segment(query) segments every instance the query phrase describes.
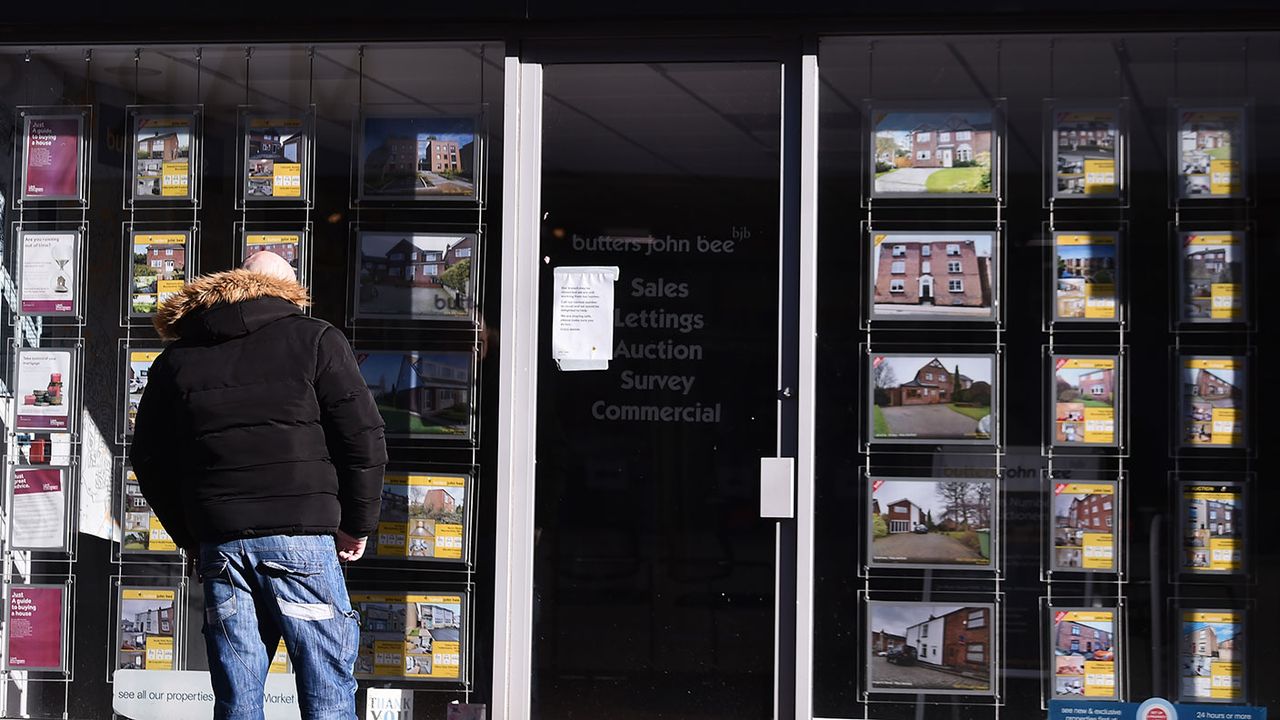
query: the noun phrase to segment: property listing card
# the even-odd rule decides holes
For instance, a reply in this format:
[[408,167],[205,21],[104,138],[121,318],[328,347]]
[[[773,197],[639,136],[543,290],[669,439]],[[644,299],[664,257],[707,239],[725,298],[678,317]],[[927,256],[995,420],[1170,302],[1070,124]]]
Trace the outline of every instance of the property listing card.
[[303,166],[306,156],[306,142],[305,123],[302,118],[281,118],[255,117],[249,119],[246,143],[247,156],[246,160],[245,191],[246,199],[300,199],[303,195]]
[[461,475],[411,474],[391,472],[385,475],[381,515],[370,555],[379,558],[389,557],[415,559],[462,560],[464,555],[464,527],[466,519],[466,498],[467,476]]
[[388,594],[351,594],[351,603],[360,615],[360,644],[355,670],[357,677],[382,679],[395,678],[422,680],[457,680],[461,678],[461,657],[464,628],[463,595],[450,595],[392,593]]
[[1242,572],[1244,568],[1245,529],[1245,489],[1242,483],[1187,482],[1181,485],[1181,520],[1183,549],[1180,566],[1183,572],[1199,574],[1226,574]]
[[1053,697],[1084,697],[1098,699],[1117,699],[1119,695],[1117,647],[1118,641],[1116,610],[1112,609],[1054,609],[1051,633],[1051,642],[1053,662]]
[[1064,356],[1053,356],[1054,373],[1052,394],[1053,422],[1053,444],[1059,446],[1113,446],[1117,444],[1117,407],[1119,396],[1118,357]]
[[169,587],[122,587],[119,592],[118,619],[117,669],[158,670],[175,670],[175,635],[177,627],[177,589]]
[[1245,357],[1196,356],[1182,358],[1183,405],[1183,445],[1194,447],[1216,447],[1239,448],[1245,445],[1244,424],[1246,419],[1245,404],[1246,379],[1245,374]]
[[1185,700],[1228,702],[1244,700],[1245,649],[1244,616],[1242,611],[1193,609],[1182,611],[1181,622],[1180,699]]
[[1117,572],[1117,540],[1119,536],[1117,524],[1117,485],[1112,482],[1060,482],[1054,484],[1052,502],[1053,521],[1052,530],[1052,569],[1062,571]]
[[1247,319],[1247,310],[1245,286],[1246,268],[1245,232],[1185,232],[1180,234],[1181,241],[1180,284],[1181,308],[1180,317],[1183,322],[1240,322]]
[[1117,246],[1118,232],[1055,232],[1054,237],[1054,317],[1060,321],[1118,321],[1118,268]]

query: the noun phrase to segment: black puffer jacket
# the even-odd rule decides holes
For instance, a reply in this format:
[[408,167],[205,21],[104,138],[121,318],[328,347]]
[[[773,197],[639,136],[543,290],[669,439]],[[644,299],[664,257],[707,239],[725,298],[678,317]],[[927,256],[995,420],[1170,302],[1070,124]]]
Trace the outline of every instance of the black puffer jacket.
[[275,534],[331,534],[338,528],[355,537],[365,537],[377,527],[386,454],[382,420],[343,334],[329,324],[300,313],[308,298],[302,286],[241,269],[200,278],[163,304],[154,324],[165,339],[177,338],[153,364],[138,410],[130,458],[142,491],[161,522],[180,546]]

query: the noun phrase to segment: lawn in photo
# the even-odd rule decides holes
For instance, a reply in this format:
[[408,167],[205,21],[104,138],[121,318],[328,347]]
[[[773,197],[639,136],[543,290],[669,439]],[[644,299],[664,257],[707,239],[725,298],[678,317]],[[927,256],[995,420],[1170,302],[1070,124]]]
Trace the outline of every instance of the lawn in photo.
[[1119,146],[1118,113],[1114,110],[1055,110],[1054,115],[1054,198],[1111,198],[1117,196],[1119,187],[1117,176]]
[[992,319],[996,292],[994,258],[995,233],[902,232],[898,233],[873,233],[872,265],[874,269],[872,318],[935,319]]
[[1213,702],[1236,702],[1244,700],[1245,652],[1244,614],[1240,611],[1224,610],[1183,610],[1181,616],[1180,658],[1179,663],[1180,699],[1184,701]]
[[997,143],[992,111],[910,111],[878,110],[873,112],[873,124],[871,152],[874,164],[874,196],[961,195],[980,196],[993,194],[993,153]]
[[131,232],[131,258],[129,282],[129,314],[136,317],[154,315],[159,305],[184,287],[187,277],[187,246],[189,235],[184,232]]
[[1111,699],[1118,697],[1117,627],[1115,609],[1054,609],[1051,633],[1052,656],[1054,672],[1054,696]]
[[1052,566],[1054,570],[1115,572],[1117,551],[1117,486],[1111,482],[1059,482],[1054,484],[1052,503],[1053,520],[1052,535],[1053,553]]
[[1180,234],[1182,251],[1181,260],[1181,319],[1186,322],[1238,322],[1246,319],[1245,291],[1245,235],[1241,232],[1185,232]]
[[385,478],[382,495],[382,508],[377,532],[371,540],[371,548],[366,557],[385,557],[421,559],[460,560],[463,556],[467,477],[462,475],[435,475],[388,472]]
[[1053,427],[1053,444],[1058,446],[1117,445],[1118,368],[1120,360],[1115,356],[1069,356],[1053,355],[1051,359],[1054,369],[1052,397]]
[[125,588],[120,589],[119,601],[117,669],[156,670],[175,670],[175,637],[178,624],[176,604],[177,590],[172,588]]
[[1118,319],[1118,301],[1117,284],[1118,274],[1116,233],[1086,233],[1054,232],[1054,289],[1055,319],[1060,320],[1087,320],[1114,321]]
[[989,604],[960,605],[917,602],[871,601],[868,606],[870,638],[868,663],[869,688],[872,692],[913,693],[991,694],[994,645],[994,606]]
[[1243,196],[1245,172],[1245,114],[1242,108],[1224,109],[1181,109],[1177,111],[1176,146],[1177,178],[1177,197],[1182,198],[1230,198]]
[[398,678],[428,680],[438,679],[455,680],[461,678],[461,651],[464,630],[463,597],[459,595],[436,595],[399,593],[381,594],[351,593],[352,607],[360,614],[360,635],[355,671],[356,677],[377,679]]
[[1182,358],[1182,445],[1197,447],[1243,447],[1245,442],[1243,429],[1246,416],[1245,401],[1245,359],[1241,357],[1221,357],[1197,356]]
[[1181,569],[1189,573],[1232,573],[1244,570],[1245,525],[1244,486],[1238,483],[1215,483],[1187,482],[1181,485],[1181,511],[1183,551]]
[[357,242],[360,258],[356,287],[356,318],[467,320],[472,317],[475,306],[475,279],[478,269],[475,256],[477,236],[473,234],[446,234],[403,232],[370,232],[359,232]]
[[874,565],[965,567],[991,568],[992,564],[993,525],[995,502],[993,481],[987,480],[952,480],[917,478],[877,478],[871,480],[870,563]]
[[987,355],[934,356],[907,354],[877,354],[872,356],[873,404],[871,410],[872,437],[873,441],[913,441],[990,442],[993,436],[994,357]]
[[360,198],[365,199],[430,199],[435,198],[474,199],[476,191],[475,180],[477,150],[476,117],[364,117],[362,123],[360,166]]
[[473,380],[473,354],[465,351],[412,351],[358,350],[356,356],[362,375],[372,394],[385,423],[387,436],[398,437],[467,438],[471,432]]
[[249,199],[298,199],[302,197],[303,185],[303,164],[306,158],[306,142],[305,123],[302,118],[255,118],[249,120],[246,144],[245,196]]
[[134,154],[134,199],[190,199],[192,190],[191,185],[192,133],[195,118],[190,115],[178,116],[140,116],[135,119]]

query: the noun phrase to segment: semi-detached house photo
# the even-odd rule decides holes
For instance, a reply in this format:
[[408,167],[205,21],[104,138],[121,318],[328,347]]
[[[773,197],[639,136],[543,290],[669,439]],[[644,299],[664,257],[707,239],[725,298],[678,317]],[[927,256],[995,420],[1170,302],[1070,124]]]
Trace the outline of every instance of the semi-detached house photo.
[[991,692],[993,606],[987,605],[961,606],[914,602],[892,602],[874,601],[869,606],[871,644],[869,661],[870,687],[873,692],[949,692],[983,694]]
[[872,153],[874,158],[874,196],[952,195],[988,195],[993,193],[992,162],[995,139],[992,111],[971,112],[919,112],[877,111],[873,113]]

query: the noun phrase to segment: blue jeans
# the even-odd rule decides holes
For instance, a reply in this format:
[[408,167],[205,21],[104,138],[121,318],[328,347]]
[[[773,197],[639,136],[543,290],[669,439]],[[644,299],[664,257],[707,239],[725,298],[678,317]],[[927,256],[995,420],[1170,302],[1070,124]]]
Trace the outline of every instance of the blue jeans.
[[203,585],[206,611],[203,629],[215,698],[215,720],[258,720],[263,718],[264,687],[272,657],[282,636],[295,672],[300,713],[305,720],[354,720],[356,683],[353,673],[359,642],[358,616],[351,606],[332,537],[279,535],[200,545],[199,575]]

